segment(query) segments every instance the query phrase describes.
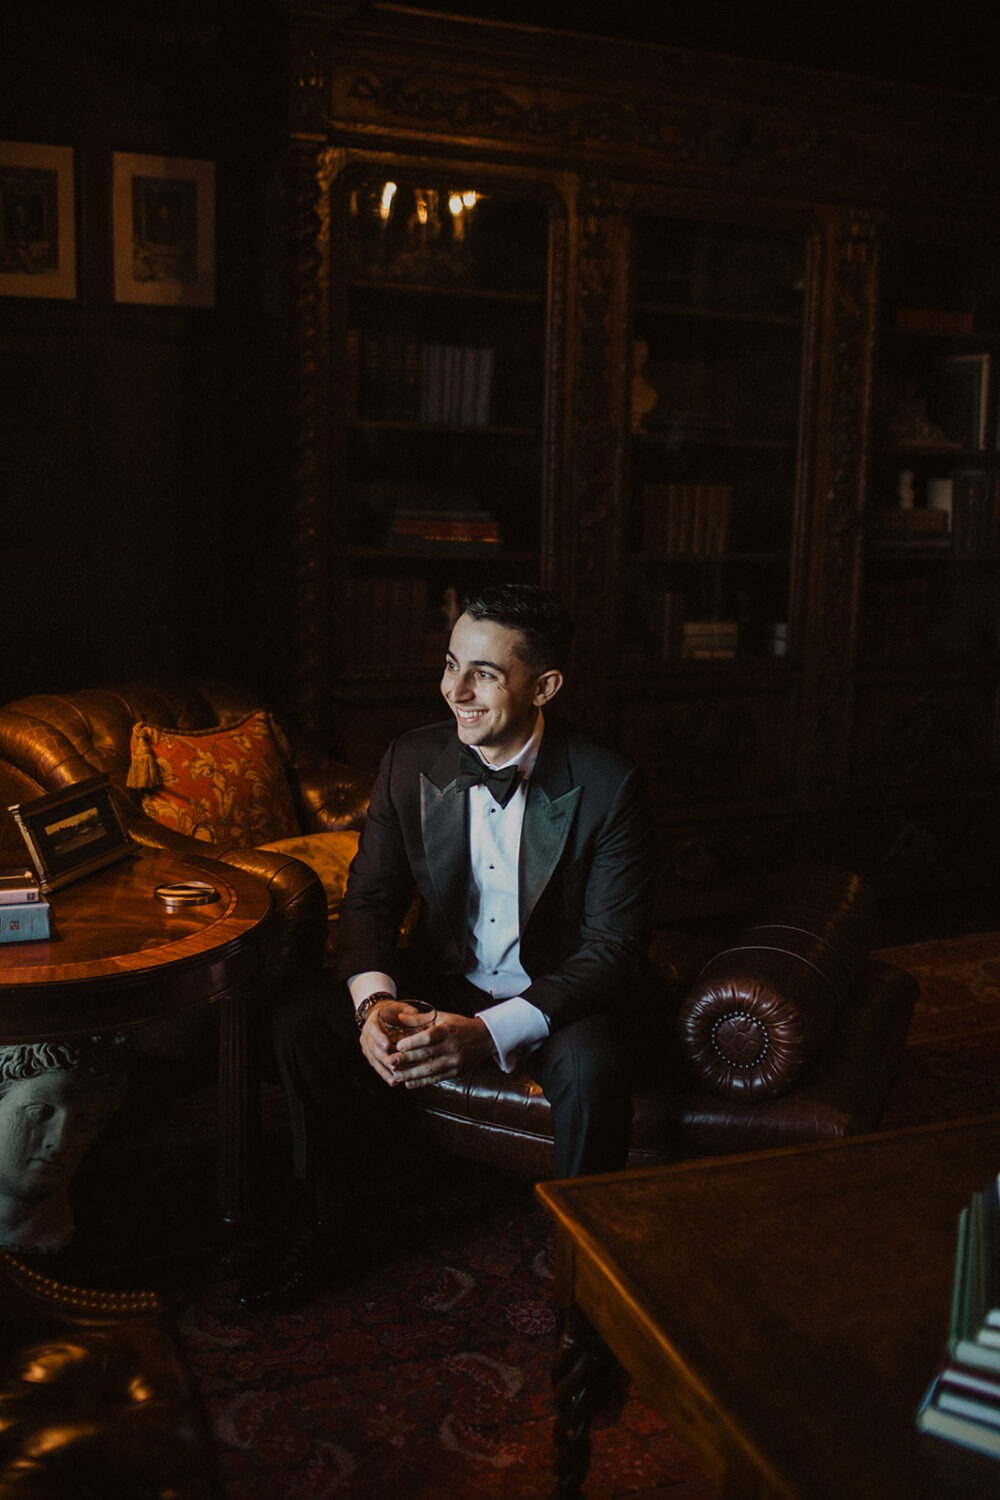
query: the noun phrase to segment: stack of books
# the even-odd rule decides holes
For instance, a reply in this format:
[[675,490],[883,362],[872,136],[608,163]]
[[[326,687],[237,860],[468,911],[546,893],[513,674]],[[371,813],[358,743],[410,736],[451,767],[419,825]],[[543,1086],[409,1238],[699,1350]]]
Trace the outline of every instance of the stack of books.
[[990,1455],[1000,1456],[1000,1175],[985,1188],[975,1193],[960,1212],[948,1340],[944,1359],[917,1411],[917,1427]]
[[31,871],[19,870],[0,874],[0,944],[46,939],[50,936],[50,917],[49,904],[41,892],[37,879]]
[[451,509],[447,508],[396,506],[393,512],[388,541],[390,546],[412,546],[416,544],[432,544],[437,549],[498,545],[501,539],[499,525],[489,512],[474,508]]
[[732,620],[698,620],[684,622],[682,628],[681,657],[685,659],[730,659],[736,657],[739,641],[738,621]]

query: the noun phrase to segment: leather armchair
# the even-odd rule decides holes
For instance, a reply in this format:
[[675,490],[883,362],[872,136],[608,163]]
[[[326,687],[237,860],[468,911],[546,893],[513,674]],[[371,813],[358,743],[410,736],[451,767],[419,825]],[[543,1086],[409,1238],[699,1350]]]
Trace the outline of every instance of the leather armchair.
[[[263,987],[293,983],[322,964],[327,937],[328,900],[320,879],[308,864],[285,853],[264,849],[214,845],[174,831],[144,815],[139,795],[127,788],[133,724],[144,721],[185,732],[209,729],[234,720],[262,706],[258,698],[228,684],[206,681],[182,684],[137,683],[60,695],[32,695],[0,708],[0,859],[9,864],[25,857],[20,833],[6,809],[12,804],[71,786],[96,774],[108,774],[117,805],[132,838],[146,847],[176,849],[228,862],[260,878],[269,886],[272,904]],[[357,772],[304,742],[293,741],[289,780],[303,834],[352,830],[359,826],[367,804],[369,781]]]
[[[649,1054],[666,1064],[665,1075],[641,1082],[633,1093],[634,1112],[629,1166],[659,1165],[681,1158],[731,1154],[875,1131],[899,1067],[919,987],[912,975],[868,956],[875,910],[873,896],[855,874],[828,866],[797,870],[763,908],[758,919],[691,972],[666,978],[662,1028],[651,1032]],[[408,1095],[423,1134],[439,1147],[476,1160],[544,1178],[553,1176],[551,1113],[538,1085],[519,1069],[506,1075],[491,1061],[464,1079],[449,1081]]]
[[114,1500],[141,1496],[148,1500],[221,1500],[222,1491],[212,1435],[165,1312],[152,1292],[96,1292],[54,1280],[2,1253],[0,1271],[0,1500]]

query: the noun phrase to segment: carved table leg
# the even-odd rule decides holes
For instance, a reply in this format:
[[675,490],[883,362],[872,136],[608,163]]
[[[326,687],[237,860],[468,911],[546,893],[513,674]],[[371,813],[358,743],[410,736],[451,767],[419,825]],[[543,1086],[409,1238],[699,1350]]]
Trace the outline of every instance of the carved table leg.
[[595,1402],[606,1382],[609,1356],[605,1345],[576,1307],[570,1309],[565,1316],[552,1376],[555,1412],[553,1438],[555,1447],[553,1500],[574,1500],[582,1495],[590,1458],[590,1424]]
[[251,1023],[252,998],[246,994],[228,993],[221,998],[219,1057],[219,1214],[234,1254],[238,1257],[252,1233],[259,1166],[260,1105],[256,1050]]

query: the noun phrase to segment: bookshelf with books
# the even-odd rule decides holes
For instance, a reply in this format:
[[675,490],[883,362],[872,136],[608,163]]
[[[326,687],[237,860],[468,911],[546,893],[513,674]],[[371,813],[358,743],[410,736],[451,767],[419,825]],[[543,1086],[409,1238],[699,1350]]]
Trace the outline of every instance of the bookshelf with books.
[[490,579],[539,576],[545,477],[543,463],[550,208],[536,189],[465,166],[427,166],[415,175],[405,162],[372,164],[360,158],[347,164],[331,190],[337,208],[331,314],[335,337],[347,353],[343,379],[335,382],[334,474],[346,502],[336,513],[343,532],[335,554],[340,596],[350,602],[333,627],[340,679],[377,681],[381,698],[388,678],[431,708],[447,634],[448,611],[456,597]]
[[[883,815],[900,829],[891,889],[906,889],[910,869],[941,870],[944,884],[989,879],[993,863],[982,831],[986,809],[997,797],[1000,762],[1000,465],[997,452],[998,378],[1000,374],[1000,249],[996,237],[971,228],[957,211],[949,224],[916,223],[902,211],[884,224],[876,264],[870,433],[865,482],[864,538],[859,554],[857,623],[852,654],[852,726],[848,752],[858,798],[882,797]],[[844,837],[867,841],[859,820],[847,818]]]
[[[981,659],[988,671],[1000,664],[1000,620],[994,603],[1000,576],[1000,463],[998,456],[998,388],[1000,384],[1000,253],[976,238],[926,241],[889,237],[884,256],[876,362],[865,587],[868,595],[884,595],[886,579],[919,578],[929,601],[924,633],[911,636],[909,654],[933,670],[935,658],[961,653]],[[861,660],[885,658],[884,643],[875,632],[865,632],[859,642]]]
[[[287,286],[292,486],[296,714],[346,758],[370,765],[392,734],[435,715],[449,608],[470,588],[511,577],[548,583],[565,599],[577,623],[575,659],[559,705],[645,766],[655,787],[662,910],[678,917],[743,910],[763,876],[818,858],[856,869],[884,892],[980,883],[1000,873],[1000,845],[988,835],[1000,782],[1000,554],[996,532],[999,211],[991,187],[1000,164],[992,112],[974,98],[702,55],[373,4],[283,0],[288,20]],[[383,637],[370,614],[387,589],[397,622]]]
[[[728,660],[785,656],[792,540],[798,493],[798,457],[806,237],[801,228],[684,220],[644,212],[633,230],[633,376],[630,404],[629,483],[631,487],[630,564],[636,585],[627,602],[626,637],[647,661]],[[661,628],[664,598],[680,619],[680,630]]]

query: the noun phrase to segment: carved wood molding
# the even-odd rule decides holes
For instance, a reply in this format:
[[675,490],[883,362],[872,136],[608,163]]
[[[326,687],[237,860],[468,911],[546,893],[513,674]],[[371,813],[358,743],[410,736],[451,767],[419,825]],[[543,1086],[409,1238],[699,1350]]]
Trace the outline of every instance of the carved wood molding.
[[289,125],[292,133],[308,133],[320,139],[325,137],[327,130],[330,83],[330,46],[325,32],[317,28],[298,27],[291,37],[289,60]]
[[[888,106],[879,121],[847,117],[830,85],[809,92],[803,78],[793,85],[791,99],[751,91],[745,101],[714,82],[686,81],[653,92],[646,76],[610,73],[605,86],[582,93],[570,75],[558,82],[514,84],[475,74],[476,59],[450,72],[472,80],[456,87],[447,73],[417,72],[402,61],[398,66],[344,63],[333,70],[331,115],[341,129],[356,124],[439,134],[468,144],[470,140],[538,147],[542,152],[592,160],[596,150],[648,161],[659,172],[734,174],[773,193],[776,182],[808,193],[849,191],[857,195],[866,182],[879,199],[912,200],[913,193],[946,201],[987,194],[996,169],[996,153],[956,157],[933,133],[925,137]],[[520,57],[510,65],[525,73],[533,63]]]
[[294,679],[296,709],[304,729],[313,734],[321,730],[328,695],[329,612],[328,589],[329,554],[326,434],[329,417],[330,188],[340,155],[331,149],[309,149],[295,153],[291,215],[291,272],[293,291],[292,388],[291,424],[292,436],[293,575],[296,650],[289,669]]
[[571,602],[578,626],[578,659],[598,659],[612,627],[608,614],[615,604],[613,589],[615,542],[614,509],[620,487],[617,481],[621,465],[621,421],[615,419],[618,390],[613,374],[616,332],[622,327],[621,287],[615,271],[621,257],[615,252],[624,202],[614,184],[600,178],[582,182],[579,203],[579,249],[577,269],[578,339],[573,377],[574,446],[571,462],[573,492],[566,497],[571,530],[576,596]]
[[752,170],[755,166],[772,175],[777,161],[784,170],[818,162],[839,173],[857,173],[865,148],[840,129],[722,104],[717,100],[672,100],[670,94],[609,97],[607,93],[566,99],[550,89],[528,87],[518,90],[486,80],[464,88],[450,87],[439,78],[370,69],[354,72],[343,92],[363,113],[388,121],[450,134],[534,141],[547,148],[587,150],[597,147],[648,152],[691,168]]
[[827,461],[820,517],[822,567],[812,606],[812,659],[810,715],[807,723],[805,781],[814,791],[832,791],[843,773],[850,733],[846,676],[854,655],[869,446],[869,411],[875,335],[875,293],[878,251],[878,227],[875,216],[860,209],[843,214],[833,243],[831,361],[824,417]]

